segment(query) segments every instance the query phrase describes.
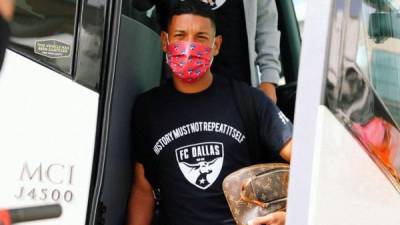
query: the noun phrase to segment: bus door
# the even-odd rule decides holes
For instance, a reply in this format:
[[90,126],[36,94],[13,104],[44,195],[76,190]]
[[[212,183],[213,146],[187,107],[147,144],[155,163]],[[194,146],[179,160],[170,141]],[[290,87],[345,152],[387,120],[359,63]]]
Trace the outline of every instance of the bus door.
[[7,50],[3,69],[0,74],[0,177],[1,181],[0,208],[14,208],[55,203],[60,203],[64,211],[60,219],[41,222],[41,224],[56,225],[86,225],[92,208],[91,202],[97,166],[98,150],[96,143],[102,120],[102,105],[98,103],[102,95],[101,79],[106,67],[103,58],[105,54],[107,23],[106,17],[109,3],[105,0],[91,0],[87,1],[67,0],[17,0],[14,21],[10,24],[12,35],[10,48]]
[[133,164],[135,156],[135,150],[132,145],[131,122],[131,115],[134,103],[137,95],[160,84],[163,61],[160,38],[160,29],[156,20],[154,8],[140,11],[133,7],[133,1],[128,0],[113,1],[114,5],[111,28],[110,52],[108,73],[106,81],[105,103],[104,120],[101,141],[101,152],[98,177],[96,183],[94,202],[97,207],[91,216],[95,216],[105,225],[121,225],[125,224],[127,205],[131,189],[133,173]]
[[341,0],[331,1],[309,0],[307,9],[301,58],[294,128],[294,144],[289,191],[287,224],[329,225],[334,224],[359,225],[385,224],[392,225],[399,224],[400,191],[400,131],[399,127],[400,91],[400,71],[399,62],[400,56],[399,21],[400,0]]
[[[94,201],[99,205],[95,213],[105,225],[125,224],[126,215],[133,173],[133,164],[135,157],[135,150],[132,145],[132,137],[130,129],[132,108],[137,95],[159,85],[163,79],[161,75],[164,69],[163,56],[160,39],[160,27],[156,18],[156,9],[137,0],[116,0],[112,14],[112,35],[110,43],[110,57],[107,63],[109,67],[106,85],[104,120],[101,145],[102,159],[99,166],[99,173],[96,185]],[[282,85],[278,91],[281,96],[288,96],[287,101],[293,104],[286,111],[293,115],[294,102],[297,74],[297,69],[300,47],[300,34],[294,10],[294,4],[303,1],[282,0],[277,3],[280,20],[280,29],[285,40],[290,40],[292,44],[281,46],[283,54],[282,59],[284,70],[282,78]],[[283,100],[280,104],[285,104]]]

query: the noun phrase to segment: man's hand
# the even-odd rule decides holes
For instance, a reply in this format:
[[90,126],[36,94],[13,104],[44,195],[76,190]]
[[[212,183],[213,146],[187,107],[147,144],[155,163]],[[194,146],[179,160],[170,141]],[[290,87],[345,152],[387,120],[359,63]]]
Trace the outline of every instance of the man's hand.
[[275,104],[277,101],[276,91],[275,84],[271,83],[264,82],[259,85],[259,89],[263,91]]
[[7,22],[10,22],[13,16],[14,10],[14,0],[0,0],[0,16],[4,18]]
[[260,225],[264,224],[269,225],[283,225],[285,224],[286,212],[280,211],[278,212],[272,213],[262,217],[258,217],[249,221],[248,224],[249,225]]

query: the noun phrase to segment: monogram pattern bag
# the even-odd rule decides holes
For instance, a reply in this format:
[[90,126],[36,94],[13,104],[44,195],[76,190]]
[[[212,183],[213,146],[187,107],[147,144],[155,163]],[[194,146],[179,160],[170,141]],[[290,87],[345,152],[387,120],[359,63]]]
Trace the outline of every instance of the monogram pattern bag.
[[285,209],[288,189],[289,173],[289,165],[281,163],[269,163],[265,164],[259,164],[243,168],[231,174],[224,179],[223,184],[223,190],[232,214],[235,220],[238,225],[247,225],[247,222],[255,217],[264,216],[270,213]]

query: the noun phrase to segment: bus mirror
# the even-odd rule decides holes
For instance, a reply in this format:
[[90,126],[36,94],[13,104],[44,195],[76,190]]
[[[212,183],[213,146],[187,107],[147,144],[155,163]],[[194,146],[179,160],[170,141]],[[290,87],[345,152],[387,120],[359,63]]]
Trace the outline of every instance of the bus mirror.
[[393,3],[392,5],[392,0],[364,0],[364,2],[374,8],[378,11],[389,11],[394,10]]
[[391,12],[376,12],[371,14],[369,20],[368,35],[377,43],[381,43],[385,41],[386,39],[391,38],[395,38],[400,39],[400,27],[396,26],[395,25],[395,24],[399,24],[400,20],[400,15],[399,11],[395,11]]

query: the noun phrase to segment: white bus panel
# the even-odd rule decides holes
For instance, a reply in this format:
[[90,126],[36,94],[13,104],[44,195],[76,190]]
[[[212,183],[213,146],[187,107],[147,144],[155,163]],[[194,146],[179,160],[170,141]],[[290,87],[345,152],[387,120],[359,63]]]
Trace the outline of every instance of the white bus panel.
[[400,207],[400,195],[389,180],[366,152],[359,142],[356,141],[352,135],[332,113],[324,106],[320,106],[318,112],[316,135],[317,141],[313,147],[314,153],[310,205],[310,220],[309,224],[316,225],[334,225],[338,224],[353,225],[374,225],[379,224],[392,225],[396,225],[400,224],[400,215],[398,211]]
[[61,75],[22,56],[11,51],[7,51],[3,70],[0,75],[0,178],[1,182],[0,201],[0,207],[9,208],[40,205],[54,203],[60,203],[64,209],[60,219],[28,223],[32,225],[36,224],[47,225],[85,225],[94,150],[99,97],[97,93],[84,87]]

